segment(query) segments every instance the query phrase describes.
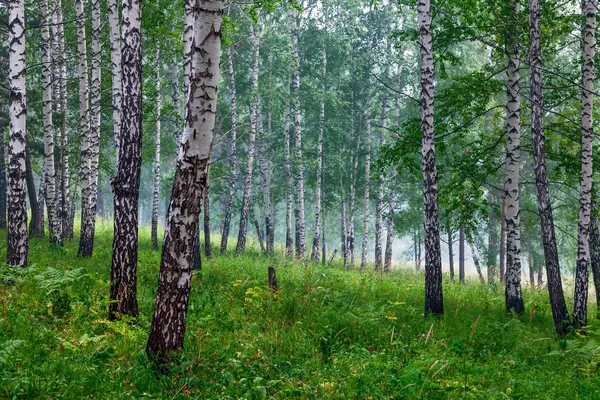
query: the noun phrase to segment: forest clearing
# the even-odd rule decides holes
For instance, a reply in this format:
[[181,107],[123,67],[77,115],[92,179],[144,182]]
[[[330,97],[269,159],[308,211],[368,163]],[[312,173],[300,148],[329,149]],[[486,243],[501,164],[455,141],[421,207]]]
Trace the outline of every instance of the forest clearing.
[[[49,250],[43,238],[32,240],[31,268],[20,270],[2,268],[0,331],[0,398],[83,398],[91,395],[106,398],[218,399],[315,398],[417,398],[483,399],[520,398],[557,399],[592,399],[600,396],[598,324],[591,321],[586,336],[574,335],[557,341],[546,291],[525,289],[526,314],[519,316],[505,314],[502,285],[484,286],[472,279],[463,285],[445,280],[446,314],[441,318],[423,318],[423,274],[404,268],[385,275],[374,274],[371,266],[366,271],[348,271],[337,261],[330,269],[319,264],[304,264],[278,256],[261,256],[257,242],[241,257],[215,255],[192,280],[185,348],[172,363],[168,374],[158,377],[144,351],[152,314],[160,254],[152,249],[148,226],[140,231],[138,296],[140,315],[134,325],[127,321],[109,322],[106,317],[111,231],[107,222],[98,227],[95,255],[92,259],[78,257],[75,243]],[[267,286],[267,266],[276,265],[279,290],[273,293]]]
[[213,0],[0,0],[0,398],[228,398],[600,399],[600,234],[597,174],[600,166],[595,113],[597,0],[252,0],[245,2]]

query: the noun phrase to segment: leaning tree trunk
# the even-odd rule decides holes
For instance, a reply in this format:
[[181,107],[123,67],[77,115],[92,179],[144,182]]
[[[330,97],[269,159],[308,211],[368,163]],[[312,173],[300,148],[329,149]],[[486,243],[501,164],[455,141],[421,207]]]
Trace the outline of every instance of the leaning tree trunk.
[[8,32],[9,54],[9,118],[10,122],[8,154],[8,222],[7,265],[26,267],[28,262],[27,210],[25,198],[26,152],[26,97],[25,74],[26,70],[25,47],[25,35],[24,0],[11,0],[8,4]]
[[5,153],[5,149],[4,134],[0,134],[0,229],[7,229],[6,212],[6,200],[7,189],[6,174]]
[[136,277],[138,234],[138,207],[141,165],[142,113],[141,71],[142,63],[141,38],[141,15],[140,0],[127,0],[123,2],[122,21],[122,65],[123,89],[119,163],[116,176],[112,182],[114,194],[114,233],[111,272],[111,284],[109,317],[114,320],[120,313],[137,318],[138,312],[136,293]]
[[[600,317],[600,230],[598,224],[598,217],[592,216],[590,223],[590,244],[591,266],[596,296],[596,318]],[[538,278],[538,286],[540,281]]]
[[578,233],[578,250],[574,299],[573,323],[578,327],[584,326],[587,322],[588,272],[590,262],[589,233],[591,210],[593,171],[592,164],[593,126],[592,128],[594,77],[595,72],[594,61],[595,52],[596,0],[583,0],[583,10],[585,17],[585,26],[583,34],[582,97],[582,165]]
[[480,283],[484,284],[485,280],[483,276],[479,259],[477,255],[476,249],[471,239],[469,239],[469,245],[471,252],[475,268],[476,268],[476,272],[478,273],[478,277],[480,281]]
[[64,15],[61,0],[55,0],[52,17],[53,50],[55,63],[54,77],[55,85],[55,95],[54,97],[57,101],[57,107],[56,115],[60,129],[60,138],[59,142],[60,150],[59,161],[60,171],[60,187],[59,206],[62,229],[62,238],[70,239],[73,234],[70,199],[70,189],[69,142],[69,135],[67,125],[67,74],[65,50],[64,27]]
[[[50,16],[48,12],[48,0],[40,0],[40,14],[42,21],[41,25],[42,41],[42,122],[44,129],[44,163],[45,179],[40,182],[40,187],[44,184],[44,195],[48,212],[48,227],[50,231],[50,243],[62,244],[61,226],[56,193],[56,169],[54,165],[54,124],[52,118],[53,111],[52,102],[52,67],[50,33]],[[4,172],[0,170],[0,181]]]
[[435,158],[434,137],[434,64],[431,31],[430,0],[419,0],[418,7],[418,14],[420,30],[421,62],[421,117],[422,139],[422,166],[424,181],[424,225],[425,259],[425,314],[443,315],[443,301],[442,274],[438,202],[437,171]]
[[89,131],[89,167],[88,198],[86,201],[87,211],[83,211],[83,199],[82,202],[82,217],[79,254],[88,257],[92,256],[93,250],[97,210],[99,166],[101,107],[101,53],[100,4],[100,0],[92,0],[92,69],[91,73],[92,77],[90,118]]
[[108,0],[108,13],[109,35],[111,61],[112,87],[113,131],[114,141],[116,149],[116,165],[118,165],[118,161],[120,145],[121,115],[122,91],[121,41],[119,23],[119,15],[118,0]]
[[286,180],[286,226],[285,255],[290,258],[293,254],[293,250],[294,242],[292,234],[292,213],[293,191],[293,179],[290,160],[291,156],[290,121],[291,114],[290,105],[290,93],[291,79],[288,79],[287,88],[287,93],[284,114],[284,129],[285,155],[284,164],[285,162]]
[[510,4],[513,9],[512,23],[506,38],[506,49],[508,60],[506,92],[507,91],[506,123],[507,135],[505,166],[506,229],[506,261],[505,290],[506,310],[509,312],[513,311],[519,314],[524,312],[524,307],[521,288],[521,253],[520,230],[519,181],[520,159],[520,138],[521,134],[520,115],[520,85],[519,62],[519,40],[517,16],[519,12],[519,1],[511,0]]
[[257,119],[259,110],[258,87],[258,83],[260,59],[260,43],[259,34],[255,26],[251,24],[250,31],[251,41],[253,45],[253,64],[251,81],[252,85],[253,97],[250,106],[250,124],[247,157],[246,172],[240,217],[238,236],[238,240],[236,248],[236,253],[243,253],[245,250],[249,212],[251,206],[252,194],[252,176],[254,160],[255,144],[257,125]]
[[290,11],[290,25],[292,33],[293,71],[293,89],[294,125],[295,151],[296,187],[295,210],[296,236],[296,257],[302,259],[306,258],[306,244],[304,194],[304,178],[302,156],[302,130],[301,119],[300,96],[300,62],[298,32],[298,11],[294,9]]
[[264,240],[264,235],[261,228],[260,224],[256,216],[255,209],[255,205],[253,201],[249,212],[250,214],[249,216],[252,224],[254,225],[257,237],[261,250],[261,252],[265,253],[266,251]]
[[320,122],[317,147],[317,169],[315,195],[315,230],[313,238],[313,242],[311,256],[311,260],[318,261],[319,257],[320,223],[322,204],[322,192],[323,170],[323,140],[325,117],[325,100],[324,95],[326,90],[325,88],[326,66],[327,60],[325,47],[322,50],[322,65],[321,67],[322,93],[320,97],[320,115],[319,122]]
[[157,48],[155,57],[156,79],[155,85],[156,95],[156,106],[155,129],[155,149],[154,172],[153,200],[152,207],[151,234],[152,245],[153,249],[158,250],[158,211],[159,201],[160,179],[160,163],[161,141],[161,97],[160,70],[161,66],[160,61],[160,50]]
[[237,156],[237,98],[235,78],[235,72],[233,60],[233,51],[231,47],[227,50],[228,67],[231,96],[231,106],[230,110],[231,118],[231,131],[230,158],[229,162],[231,167],[229,179],[229,193],[227,198],[221,240],[220,251],[223,255],[226,251],[230,229],[233,204],[235,197],[237,178],[238,161]]
[[46,171],[44,163],[44,157],[42,160],[42,169],[39,182],[37,198],[38,200],[38,205],[40,216],[39,215],[40,225],[39,236],[45,236],[45,214],[44,209],[45,203],[46,175]]
[[25,175],[27,190],[31,212],[31,219],[29,227],[29,235],[32,237],[43,235],[43,220],[41,219],[40,206],[37,196],[31,163],[30,151],[26,149],[26,158],[25,162],[26,166],[26,175]]
[[186,118],[186,124],[178,159],[165,234],[157,294],[149,339],[146,350],[149,355],[158,357],[162,362],[169,362],[168,352],[183,348],[186,325],[186,319],[191,280],[192,242],[198,226],[203,188],[206,183],[207,171],[212,147],[217,107],[217,93],[221,39],[222,1],[198,0],[196,27],[194,38],[194,47],[192,68]]
[[545,141],[542,108],[543,103],[542,90],[540,31],[540,9],[539,0],[529,0],[530,38],[531,101],[532,101],[531,121],[532,128],[534,166],[538,206],[546,266],[547,283],[555,327],[559,336],[564,336],[571,324],[565,301],[562,285],[557,246],[551,205],[548,187],[548,182],[545,159]]

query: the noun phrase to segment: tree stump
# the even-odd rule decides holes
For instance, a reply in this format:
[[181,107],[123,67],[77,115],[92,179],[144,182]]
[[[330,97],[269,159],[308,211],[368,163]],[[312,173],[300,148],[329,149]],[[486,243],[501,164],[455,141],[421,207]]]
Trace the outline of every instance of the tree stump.
[[274,267],[270,266],[268,268],[268,284],[270,289],[274,291],[278,291],[278,288],[276,276],[276,271]]

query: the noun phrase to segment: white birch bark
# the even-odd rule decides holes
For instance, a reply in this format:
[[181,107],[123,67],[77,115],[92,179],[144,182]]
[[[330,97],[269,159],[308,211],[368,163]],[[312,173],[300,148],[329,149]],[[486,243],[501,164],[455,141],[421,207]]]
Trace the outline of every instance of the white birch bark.
[[234,67],[233,50],[230,46],[227,51],[228,68],[231,97],[231,106],[230,110],[231,118],[231,132],[230,163],[231,167],[229,179],[229,193],[226,202],[225,214],[223,224],[223,229],[221,237],[221,246],[220,250],[222,255],[226,252],[230,228],[233,205],[237,184],[238,165],[237,150],[237,105],[236,76]]
[[25,47],[25,29],[24,0],[11,0],[8,4],[8,31],[9,53],[9,122],[8,163],[8,226],[7,265],[26,267],[28,263],[28,249],[27,212],[25,199],[26,149],[26,97],[25,76],[26,70]]
[[422,166],[424,182],[424,232],[425,254],[425,314],[443,315],[443,299],[440,236],[438,202],[437,173],[434,140],[434,88],[435,82],[433,52],[431,29],[430,0],[419,0],[418,5],[419,34],[421,62],[421,105],[422,151]]
[[[370,206],[370,186],[371,180],[370,176],[371,162],[371,111],[370,90],[367,90],[366,98],[365,117],[366,132],[365,133],[365,154],[364,165],[365,169],[364,174],[364,186],[363,209],[363,236],[361,252],[361,261],[360,268],[363,269],[366,265],[369,229]],[[370,84],[367,80],[367,86]],[[369,55],[370,53],[370,47],[369,49]]]
[[118,318],[121,313],[137,318],[138,312],[136,291],[137,287],[138,214],[138,209],[141,163],[142,121],[142,59],[141,36],[141,0],[124,0],[122,12],[122,68],[123,88],[119,162],[116,175],[112,182],[114,194],[114,232],[111,268],[111,283],[109,315],[111,319]]
[[322,204],[323,161],[323,141],[325,121],[325,100],[324,96],[325,90],[325,83],[327,63],[327,56],[326,49],[323,47],[321,56],[322,60],[321,70],[322,88],[322,94],[320,97],[320,108],[319,123],[320,121],[317,149],[317,165],[315,203],[315,219],[313,243],[311,255],[311,260],[318,261],[319,257],[320,227],[320,223]]
[[86,203],[87,210],[83,209],[84,202],[82,197],[82,216],[79,255],[91,257],[93,252],[98,192],[99,161],[100,141],[101,93],[101,61],[100,0],[92,0],[92,44],[91,48],[92,52],[91,89],[91,107],[89,111],[89,170],[87,196]]
[[50,25],[51,21],[48,9],[48,0],[40,0],[41,22],[42,52],[42,106],[44,137],[44,165],[45,177],[40,183],[40,187],[44,187],[45,200],[47,209],[51,243],[62,244],[61,232],[62,228],[60,221],[56,191],[56,178],[54,146],[53,103],[52,67],[50,33]]
[[146,350],[149,355],[159,357],[166,361],[166,353],[183,347],[186,324],[187,308],[190,288],[193,251],[193,242],[198,230],[198,225],[202,196],[207,177],[207,171],[212,147],[217,107],[217,91],[221,42],[222,1],[198,0],[199,4],[194,39],[195,43],[186,115],[186,123],[182,143],[180,147],[165,235],[158,287],[150,334]]
[[293,88],[292,93],[294,113],[295,162],[296,174],[295,223],[296,221],[296,257],[302,259],[306,257],[305,211],[304,202],[304,180],[302,156],[302,130],[301,119],[300,96],[300,62],[298,36],[299,15],[297,10],[290,10],[290,25],[292,33],[293,73]]
[[258,93],[258,86],[260,54],[260,42],[259,33],[253,23],[250,27],[250,37],[253,48],[253,62],[251,82],[252,86],[252,98],[250,106],[250,124],[247,156],[246,171],[243,194],[238,235],[238,240],[236,248],[236,253],[243,253],[245,249],[249,214],[252,198],[252,176],[254,161],[255,144],[259,104]]
[[112,84],[113,132],[116,151],[116,165],[118,165],[118,160],[120,145],[121,113],[122,91],[121,48],[121,41],[119,23],[119,17],[118,0],[108,0],[108,13],[109,35],[111,62]]
[[521,134],[520,115],[520,83],[518,41],[517,17],[519,12],[519,0],[511,0],[514,16],[509,17],[515,21],[511,25],[513,29],[507,33],[506,44],[506,50],[508,61],[506,91],[507,89],[507,109],[506,120],[507,138],[505,168],[506,228],[506,271],[505,280],[506,286],[505,290],[507,311],[513,311],[517,313],[524,313],[524,307],[521,290],[521,257],[520,224],[519,185],[520,153],[520,138]]
[[589,230],[592,202],[593,164],[592,150],[593,140],[593,129],[592,125],[593,115],[593,96],[595,67],[594,62],[596,41],[595,36],[597,4],[595,0],[582,0],[582,8],[585,18],[585,26],[583,32],[583,54],[582,77],[583,82],[582,95],[582,164],[578,232],[578,249],[574,301],[574,322],[576,326],[584,326],[587,322],[587,314],[588,282],[590,259]]
[[293,179],[291,165],[291,149],[290,126],[291,108],[290,110],[291,84],[291,80],[288,76],[286,101],[285,103],[283,128],[284,132],[285,152],[284,165],[286,173],[286,230],[285,253],[286,257],[291,257],[293,254],[293,245],[294,247],[292,232],[292,221],[293,185]]
[[155,86],[156,94],[156,105],[155,128],[155,148],[154,173],[153,199],[152,206],[151,237],[153,249],[158,249],[158,210],[159,200],[160,178],[160,164],[161,142],[161,92],[160,71],[161,67],[160,54],[160,50],[157,48],[155,56],[156,80]]

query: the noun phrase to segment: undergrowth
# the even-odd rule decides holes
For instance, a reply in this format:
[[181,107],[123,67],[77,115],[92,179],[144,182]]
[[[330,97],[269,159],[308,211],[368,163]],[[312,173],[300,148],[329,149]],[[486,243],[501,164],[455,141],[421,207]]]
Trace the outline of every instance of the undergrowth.
[[[140,231],[138,279],[139,320],[108,322],[107,315],[112,237],[107,223],[98,227],[93,258],[77,258],[77,240],[61,248],[49,246],[45,237],[30,240],[30,266],[22,270],[0,265],[0,398],[50,398],[265,399],[269,398],[520,399],[600,399],[598,324],[593,320],[585,335],[575,334],[561,341],[555,335],[546,291],[524,290],[526,314],[519,316],[505,314],[503,288],[470,282],[464,286],[444,280],[445,316],[436,319],[423,317],[423,275],[406,269],[381,277],[371,271],[347,271],[335,264],[331,269],[317,264],[303,264],[278,257],[266,258],[251,248],[244,256],[219,256],[217,250],[212,260],[203,260],[203,274],[193,278],[185,346],[166,375],[157,375],[144,352],[152,313],[161,252],[151,250],[149,230]],[[280,292],[274,293],[267,288],[267,266],[276,266]],[[0,231],[0,243],[6,243],[6,231]],[[0,259],[5,259],[5,245],[0,246]]]

